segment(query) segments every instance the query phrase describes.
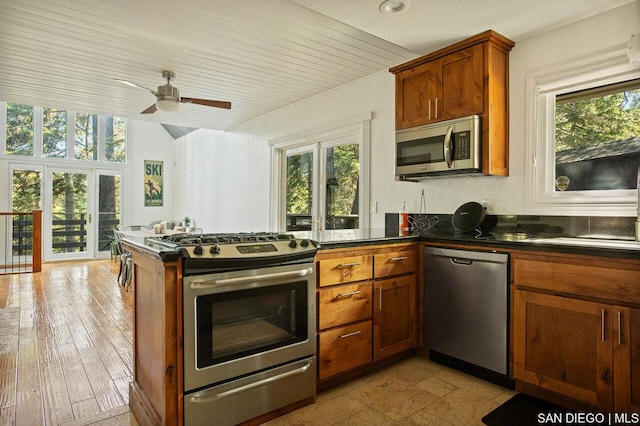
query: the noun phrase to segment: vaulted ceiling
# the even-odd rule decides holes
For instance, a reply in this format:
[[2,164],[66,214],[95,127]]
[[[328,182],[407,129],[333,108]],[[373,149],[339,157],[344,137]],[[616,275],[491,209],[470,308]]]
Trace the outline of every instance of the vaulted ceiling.
[[[488,29],[493,29],[516,41],[530,35],[610,9],[635,0],[412,0],[409,9],[397,14],[381,14],[378,9],[381,0],[88,0],[0,0],[0,101],[12,102],[160,122],[171,125],[226,130],[283,107],[398,64]],[[180,112],[139,113],[155,102],[155,96],[142,88],[126,86],[114,79],[124,79],[154,90],[165,82],[161,76],[163,69],[176,72],[174,83],[182,96],[232,102],[231,110],[191,104],[180,104]]]

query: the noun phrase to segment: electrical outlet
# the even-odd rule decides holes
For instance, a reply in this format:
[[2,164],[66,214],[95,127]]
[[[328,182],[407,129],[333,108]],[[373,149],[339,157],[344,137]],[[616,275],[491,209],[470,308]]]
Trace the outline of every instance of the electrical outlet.
[[494,214],[496,210],[496,200],[494,199],[483,199],[481,203],[485,208],[487,213],[492,214]]
[[372,201],[371,204],[371,213],[373,214],[377,213],[378,208],[377,205],[377,201]]

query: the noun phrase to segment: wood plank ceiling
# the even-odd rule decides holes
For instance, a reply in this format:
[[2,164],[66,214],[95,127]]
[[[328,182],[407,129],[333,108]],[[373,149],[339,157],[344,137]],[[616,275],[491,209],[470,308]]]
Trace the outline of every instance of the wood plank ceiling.
[[[0,101],[11,102],[154,121],[172,125],[225,130],[270,112],[416,57],[415,53],[285,0],[187,0],[99,0],[0,0]],[[140,112],[155,102],[155,97],[143,89],[125,86],[113,79],[125,79],[155,90],[158,85],[164,84],[162,69],[176,72],[174,83],[182,96],[233,102],[231,110],[182,103],[178,113],[159,112],[141,116]]]

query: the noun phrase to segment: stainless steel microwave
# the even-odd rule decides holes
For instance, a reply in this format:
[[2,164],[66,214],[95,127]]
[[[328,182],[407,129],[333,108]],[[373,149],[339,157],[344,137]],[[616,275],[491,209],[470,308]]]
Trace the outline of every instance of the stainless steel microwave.
[[480,118],[477,114],[465,117],[417,127],[396,131],[396,178],[401,179],[417,179],[441,175],[481,173],[481,141]]

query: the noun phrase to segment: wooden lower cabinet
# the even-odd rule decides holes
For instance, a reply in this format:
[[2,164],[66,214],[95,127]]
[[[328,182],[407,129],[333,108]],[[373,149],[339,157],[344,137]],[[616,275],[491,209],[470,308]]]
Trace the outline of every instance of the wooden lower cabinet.
[[357,367],[371,363],[372,358],[371,349],[372,323],[371,320],[354,324],[325,331],[319,333],[319,379],[322,380],[332,377]]
[[631,412],[640,413],[640,309],[614,306],[614,323],[619,332],[614,337],[614,411],[619,412]]
[[612,326],[610,321],[602,322],[602,317],[607,315],[608,306],[602,304],[532,292],[516,290],[514,297],[515,304],[514,308],[515,314],[513,327],[514,341],[514,378],[556,392],[600,408],[611,409],[613,400],[613,383]]
[[382,280],[374,282],[374,304],[373,319],[374,323],[373,334],[373,360],[378,361],[389,356],[414,347],[416,343],[416,317],[415,313],[416,303],[416,275],[411,275]]
[[328,386],[378,367],[373,363],[400,353],[416,346],[416,287],[417,243],[398,243],[386,245],[320,251],[317,256],[318,264],[317,272],[318,276],[317,296],[318,314],[318,380]]
[[627,412],[639,412],[640,404],[640,309],[636,309],[548,294],[518,290],[514,291],[513,345],[514,379],[564,395],[604,411]]

